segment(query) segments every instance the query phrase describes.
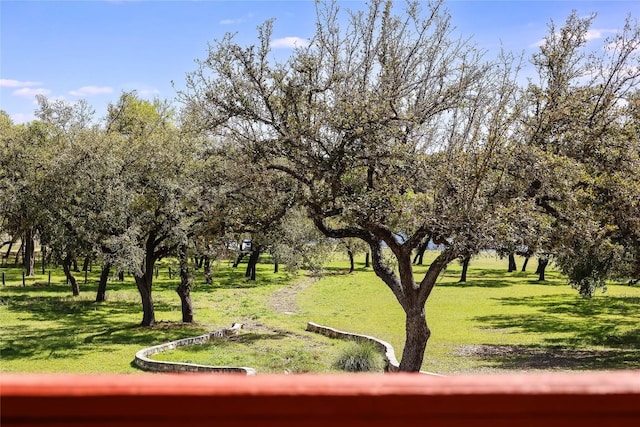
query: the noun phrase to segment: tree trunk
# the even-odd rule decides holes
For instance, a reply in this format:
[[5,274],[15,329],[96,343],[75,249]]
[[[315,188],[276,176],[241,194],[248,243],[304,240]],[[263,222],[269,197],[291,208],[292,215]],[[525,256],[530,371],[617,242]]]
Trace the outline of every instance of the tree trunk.
[[191,279],[189,275],[188,260],[185,246],[181,246],[179,250],[180,274],[180,283],[176,290],[181,300],[182,320],[185,323],[193,323],[193,308],[192,301],[190,297],[191,285]]
[[42,244],[41,244],[41,274],[45,275],[46,261],[46,253],[47,255],[46,246]]
[[425,311],[425,304],[443,268],[454,258],[453,253],[446,251],[441,252],[431,264],[423,279],[418,286],[414,278],[411,252],[404,251],[397,247],[394,254],[398,263],[398,274],[388,268],[385,264],[382,253],[382,246],[381,242],[372,241],[370,245],[374,270],[377,276],[383,280],[392,291],[405,312],[405,344],[400,365],[400,370],[406,372],[416,372],[420,370],[424,356],[425,349],[430,336],[430,331],[427,325]]
[[97,292],[95,302],[104,302],[106,298],[106,288],[109,275],[110,274],[111,264],[105,261],[102,266],[101,274]]
[[275,254],[273,257],[274,265],[274,274],[275,274],[279,272],[279,263],[278,258]]
[[29,228],[25,233],[24,245],[23,264],[26,276],[34,276],[35,274],[34,268],[35,252],[35,243],[33,234],[33,229]]
[[539,276],[538,281],[545,281],[545,271],[549,261],[549,257],[539,257],[538,260],[538,266],[536,272]]
[[72,260],[73,266],[73,270],[74,272],[78,272],[80,271],[78,266],[77,259],[74,257]]
[[118,274],[118,280],[121,282],[125,281],[124,280],[124,271],[119,271]]
[[522,268],[521,272],[525,272],[527,267],[530,256],[525,256],[525,257]]
[[256,281],[256,267],[260,254],[260,248],[256,245],[251,253],[248,263],[247,268],[245,275],[248,278],[252,281]]
[[53,250],[48,250],[47,253],[46,259],[46,263],[47,267],[51,262],[51,259],[53,255]]
[[75,277],[73,276],[71,268],[73,261],[73,255],[69,252],[64,259],[62,265],[63,263],[63,270],[68,282],[70,283],[73,296],[79,296],[80,291],[78,283]]
[[413,260],[413,264],[416,265],[423,265],[423,260],[424,254],[426,250],[428,247],[429,240],[427,240],[420,244],[416,250],[416,254]]
[[88,256],[84,258],[82,270],[84,272],[90,271],[90,257]]
[[421,309],[417,307],[406,312],[405,333],[405,343],[400,364],[400,371],[405,372],[419,372],[422,364],[427,343],[430,336],[430,331],[427,325],[423,304]]
[[[18,266],[17,265],[21,255],[23,254],[24,250],[24,241],[22,240],[19,248],[16,254],[14,261],[14,265]],[[22,259],[24,260],[24,255]]]
[[155,323],[155,314],[152,296],[152,274],[145,273],[139,274],[134,274],[134,278],[141,297],[143,312],[143,318],[140,326],[153,326]]
[[350,268],[349,273],[352,273],[354,270],[354,256],[353,251],[349,250],[347,250],[348,255],[350,263]]
[[152,326],[156,323],[152,293],[153,275],[156,259],[154,242],[156,237],[154,233],[151,233],[147,238],[145,249],[145,258],[140,270],[134,274],[134,278],[141,297],[143,312],[143,318],[140,326]]
[[515,256],[513,252],[510,252],[508,256],[508,272],[512,272],[517,270],[517,264],[516,266]]
[[465,283],[467,279],[467,272],[469,264],[471,257],[467,256],[463,258],[462,263],[462,270],[461,277],[459,281],[459,283]]
[[245,255],[244,253],[240,253],[237,258],[233,265],[234,268],[237,268],[240,263],[244,257]]
[[3,258],[8,259],[10,255],[12,247],[15,242],[12,237],[12,240],[8,243],[8,248]]
[[370,254],[367,250],[365,257],[365,267],[368,268],[370,267]]
[[208,284],[213,284],[212,275],[211,262],[210,257],[207,255],[200,258],[201,261],[204,269],[205,283]]

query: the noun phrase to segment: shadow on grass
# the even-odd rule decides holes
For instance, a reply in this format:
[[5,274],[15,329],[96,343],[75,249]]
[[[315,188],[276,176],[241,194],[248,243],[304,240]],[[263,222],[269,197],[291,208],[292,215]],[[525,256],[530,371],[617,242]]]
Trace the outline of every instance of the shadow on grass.
[[142,348],[174,340],[202,334],[205,330],[201,326],[176,323],[176,328],[160,330],[155,327],[143,327],[122,321],[118,322],[111,321],[108,326],[102,323],[78,326],[74,325],[58,325],[54,328],[42,328],[22,326],[5,327],[4,338],[0,347],[0,357],[5,360],[25,359],[44,360],[57,357],[63,358],[76,357],[86,354],[95,353],[97,347],[106,352],[110,346],[125,345],[132,345]]
[[508,346],[481,346],[480,355],[487,356],[493,362],[506,369],[524,369],[532,365],[546,370],[545,366],[570,369],[605,369],[640,368],[640,297],[602,296],[598,298],[587,299],[576,296],[548,295],[531,298],[519,298],[507,297],[498,299],[503,305],[513,307],[524,306],[536,309],[533,313],[501,314],[486,316],[479,316],[473,319],[485,328],[541,335],[543,345],[532,347]]
[[371,268],[359,267],[354,268],[353,272],[349,272],[349,266],[324,266],[321,275],[324,276],[340,276],[354,274],[360,272],[369,272],[373,270]]
[[511,370],[599,370],[622,369],[637,369],[640,364],[640,349],[623,350],[617,349],[603,349],[583,350],[552,347],[525,346],[489,345],[462,345],[455,354],[459,356],[473,356],[482,359],[497,368]]
[[246,265],[241,264],[235,268],[227,268],[213,271],[212,279],[213,283],[209,284],[204,283],[204,279],[197,275],[193,285],[193,290],[204,291],[213,291],[217,289],[250,289],[265,286],[281,286],[290,283],[291,279],[287,273],[282,272],[274,275],[271,269],[274,267],[270,264],[257,264],[257,270],[256,281],[249,280],[245,275]]
[[[138,291],[132,277],[127,275],[124,282],[112,279],[107,286],[107,301],[103,303],[94,303],[97,282],[80,283],[81,293],[80,297],[71,296],[70,286],[63,283],[53,283],[49,286],[27,284],[26,288],[16,283],[0,288],[0,305],[11,320],[2,326],[0,348],[0,357],[4,360],[32,360],[39,364],[54,358],[72,358],[98,352],[107,352],[120,346],[130,346],[137,349],[183,338],[200,335],[210,330],[210,326],[195,324],[183,324],[179,322],[160,322],[152,327],[141,327],[142,309]],[[223,268],[214,271],[214,281],[212,285],[199,284],[198,280],[203,279],[203,275],[194,275],[193,292],[212,292],[223,289],[244,289],[262,286],[277,286],[288,283],[289,278],[284,274],[274,275],[269,273],[273,265],[258,265],[258,280],[251,282],[246,280],[242,266],[237,269]],[[154,281],[154,307],[156,312],[179,311],[180,303],[175,290],[180,278],[176,275],[170,276],[162,271]]]
[[[140,301],[134,300],[110,300],[104,303],[97,303],[93,300],[83,299],[78,299],[68,296],[51,295],[41,296],[33,296],[26,294],[2,297],[2,304],[7,306],[8,311],[28,313],[36,321],[63,321],[73,315],[73,321],[80,322],[88,322],[98,311],[103,312],[108,316],[123,314],[142,314]],[[162,301],[154,301],[155,311],[171,310],[172,305]]]
[[503,288],[511,286],[515,283],[507,280],[489,279],[485,280],[479,279],[469,279],[465,282],[440,282],[436,285],[439,287],[447,287],[468,288],[472,287],[495,288]]
[[[113,345],[134,345],[142,347],[176,339],[202,334],[205,330],[202,326],[178,323],[172,324],[160,323],[152,327],[142,327],[132,319],[142,315],[139,301],[111,301],[99,304],[90,300],[45,294],[31,295],[20,291],[2,297],[2,305],[19,319],[25,319],[15,325],[3,325],[0,357],[5,360],[25,359],[44,360],[51,358],[67,358],[95,352],[98,347],[103,351]],[[172,307],[168,304],[156,301],[155,310],[166,310]]]

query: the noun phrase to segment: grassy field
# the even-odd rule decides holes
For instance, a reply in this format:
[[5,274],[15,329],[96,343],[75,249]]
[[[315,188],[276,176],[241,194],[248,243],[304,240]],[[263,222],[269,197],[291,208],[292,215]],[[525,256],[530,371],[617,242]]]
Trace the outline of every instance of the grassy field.
[[[440,279],[426,306],[427,319],[432,332],[422,369],[439,373],[496,372],[507,370],[571,370],[628,369],[640,368],[640,288],[621,285],[609,285],[606,293],[586,299],[579,296],[555,270],[548,271],[545,282],[539,283],[535,274],[535,261],[529,272],[506,273],[506,261],[492,256],[483,256],[470,263],[467,283],[458,283],[461,266],[454,262]],[[328,323],[335,327],[373,335],[388,341],[396,348],[399,358],[404,340],[404,319],[401,309],[391,293],[371,272],[362,271],[351,275],[331,274],[301,294],[299,302],[306,316],[319,323]],[[424,273],[426,266],[416,270]]]
[[[2,268],[6,285],[0,287],[0,367],[3,372],[142,373],[131,365],[135,352],[145,347],[226,327],[237,321],[245,324],[245,332],[230,342],[184,349],[158,357],[167,359],[212,364],[250,366],[261,372],[327,372],[344,343],[305,332],[306,322],[311,321],[349,331],[373,335],[391,343],[400,358],[404,337],[404,318],[399,306],[390,292],[372,272],[360,265],[354,273],[346,275],[347,261],[338,260],[328,264],[325,276],[321,279],[272,273],[272,264],[258,264],[258,281],[246,282],[243,268],[233,269],[227,261],[216,265],[213,285],[205,285],[200,273],[196,272],[192,294],[197,324],[181,325],[180,302],[175,290],[179,278],[169,275],[170,263],[161,264],[154,288],[157,325],[152,328],[138,327],[142,315],[139,295],[130,276],[123,282],[109,281],[106,303],[93,303],[99,274],[96,269],[88,274],[78,273],[82,296],[74,298],[60,271],[52,270],[50,286],[47,273],[26,279],[23,288],[21,268]],[[427,304],[427,316],[432,333],[422,369],[445,374],[521,370],[587,370],[640,368],[640,288],[611,284],[606,292],[588,300],[581,297],[553,270],[548,271],[546,283],[537,283],[533,263],[528,272],[506,273],[506,261],[487,255],[471,261],[467,283],[459,284],[460,265],[453,263],[442,277]],[[417,267],[416,275],[425,271],[426,267]]]

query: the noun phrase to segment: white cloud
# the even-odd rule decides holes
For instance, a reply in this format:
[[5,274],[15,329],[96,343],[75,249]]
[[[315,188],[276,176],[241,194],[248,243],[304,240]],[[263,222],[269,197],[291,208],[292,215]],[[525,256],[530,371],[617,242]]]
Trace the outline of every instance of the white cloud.
[[587,41],[599,39],[605,37],[606,34],[612,33],[616,33],[618,31],[614,29],[591,29],[587,31],[585,38]]
[[0,87],[29,87],[38,86],[42,85],[42,82],[22,81],[15,80],[9,79],[0,79]]
[[529,45],[529,47],[534,48],[538,48],[544,45],[546,41],[546,38],[542,38],[536,42]]
[[152,97],[161,93],[159,89],[141,82],[128,82],[123,85],[122,89],[128,92],[133,91],[139,96],[144,97]]
[[82,97],[85,96],[92,96],[112,93],[114,88],[107,86],[84,86],[80,88],[69,92],[70,95]]
[[305,39],[297,37],[283,37],[285,38],[274,39],[271,43],[271,47],[276,48],[289,48],[304,47],[308,45],[309,41]]
[[[614,29],[591,29],[586,32],[585,36],[585,40],[587,41],[595,40],[603,38],[608,34],[613,34],[618,31]],[[529,47],[539,47],[543,46],[546,41],[546,38],[542,38],[536,42],[529,45]]]
[[253,14],[249,14],[245,16],[240,18],[229,18],[220,20],[219,23],[221,25],[229,25],[240,24],[248,21],[249,19],[253,17]]
[[142,97],[147,97],[160,94],[160,90],[159,90],[155,88],[141,88],[136,90],[136,93]]
[[15,96],[17,96],[29,98],[33,97],[37,95],[48,95],[52,92],[48,89],[44,88],[36,88],[25,87],[15,90],[12,94]]
[[240,19],[224,19],[219,21],[219,24],[224,25],[230,25],[244,22],[244,20]]

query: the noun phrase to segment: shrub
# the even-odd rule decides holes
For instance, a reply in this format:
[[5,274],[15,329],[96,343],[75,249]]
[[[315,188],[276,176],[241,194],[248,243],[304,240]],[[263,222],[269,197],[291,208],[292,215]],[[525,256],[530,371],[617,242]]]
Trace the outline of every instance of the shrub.
[[339,355],[337,359],[334,363],[334,368],[350,372],[379,372],[383,371],[385,364],[384,358],[377,348],[370,342],[362,341],[364,342],[351,342]]

